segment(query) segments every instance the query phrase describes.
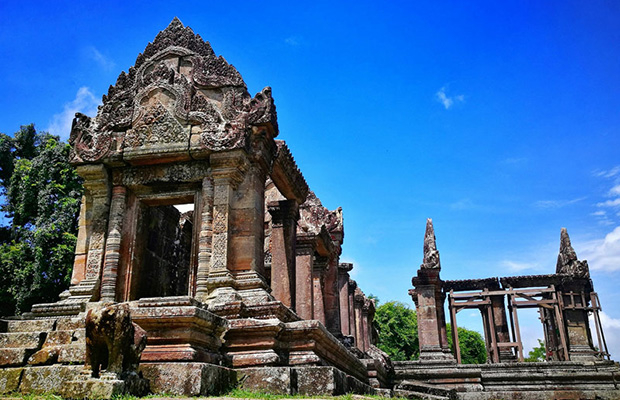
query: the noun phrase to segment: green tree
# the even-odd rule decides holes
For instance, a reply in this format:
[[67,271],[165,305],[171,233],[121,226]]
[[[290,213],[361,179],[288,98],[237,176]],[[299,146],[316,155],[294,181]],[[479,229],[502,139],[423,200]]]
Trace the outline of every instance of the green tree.
[[415,311],[405,304],[395,301],[391,301],[377,307],[374,319],[375,326],[379,334],[377,346],[389,355],[393,360],[398,361],[417,359],[419,355],[419,345],[417,331],[417,317]]
[[529,362],[541,362],[546,361],[546,352],[545,343],[540,339],[538,339],[538,346],[534,348],[529,352],[528,357],[525,358],[524,361]]
[[60,141],[59,137],[36,131],[33,125],[24,126],[12,137],[0,133],[0,184],[3,201],[0,209],[5,214],[0,227],[0,315],[10,315],[28,311],[34,303],[56,301],[59,293],[68,287],[69,283],[76,240],[78,215],[83,188],[74,168],[68,163],[70,146]]
[[[458,331],[459,345],[461,353],[461,360],[462,364],[482,364],[486,362],[487,356],[485,342],[481,334],[475,331],[469,330],[458,326],[457,331]],[[448,333],[448,342],[452,351],[454,352],[454,348],[450,324],[448,323],[446,328]]]

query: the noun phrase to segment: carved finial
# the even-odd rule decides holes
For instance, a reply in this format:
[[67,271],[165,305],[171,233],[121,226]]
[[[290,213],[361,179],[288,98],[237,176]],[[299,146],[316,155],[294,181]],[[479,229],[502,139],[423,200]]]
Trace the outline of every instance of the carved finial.
[[571,275],[577,277],[589,277],[589,269],[587,261],[579,261],[577,257],[576,253],[571,244],[570,238],[566,228],[562,228],[561,231],[560,246],[555,273]]
[[423,263],[421,268],[430,269],[439,269],[441,268],[440,264],[439,253],[436,247],[436,241],[432,219],[428,218],[427,221],[425,234],[424,241],[424,245],[423,249],[424,253]]
[[173,29],[174,28],[183,28],[184,26],[183,24],[177,16],[175,16],[169,25],[167,29],[169,28]]

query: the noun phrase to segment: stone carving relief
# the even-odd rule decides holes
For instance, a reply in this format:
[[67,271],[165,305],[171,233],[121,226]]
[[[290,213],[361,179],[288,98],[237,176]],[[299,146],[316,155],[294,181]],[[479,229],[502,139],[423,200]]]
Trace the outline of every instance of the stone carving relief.
[[123,143],[117,151],[150,145],[180,142],[188,142],[188,132],[184,131],[183,126],[193,125],[192,131],[200,135],[199,146],[207,150],[218,151],[248,146],[248,139],[252,126],[268,126],[273,138],[277,135],[276,111],[270,88],[265,88],[253,98],[248,94],[246,86],[237,70],[222,57],[216,56],[210,45],[175,18],[165,30],[159,33],[155,39],[136,60],[135,66],[120,74],[115,85],[110,87],[94,120],[80,114],[76,115],[71,134],[75,163],[98,162],[111,155],[113,139],[117,134]]

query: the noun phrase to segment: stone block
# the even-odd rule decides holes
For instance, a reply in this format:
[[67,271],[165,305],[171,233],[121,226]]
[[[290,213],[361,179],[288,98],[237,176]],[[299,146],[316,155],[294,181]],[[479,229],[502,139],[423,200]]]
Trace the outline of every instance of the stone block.
[[27,363],[30,365],[48,365],[57,362],[60,348],[56,346],[51,347],[49,346],[40,350],[35,353],[28,359]]
[[33,332],[21,332],[17,333],[0,333],[0,348],[24,348],[33,349],[40,348],[43,341],[45,337],[45,333]]
[[236,371],[216,365],[203,363],[144,363],[140,365],[139,370],[150,383],[150,388],[153,393],[192,396],[217,395],[228,391],[236,384]]
[[340,395],[347,393],[348,384],[346,374],[339,370],[333,367],[328,367],[318,366],[314,367],[303,367],[295,368],[297,376],[297,390],[299,394],[311,396],[324,395]]
[[239,378],[239,388],[257,392],[284,395],[291,395],[295,394],[297,390],[296,373],[294,369],[289,367],[263,367],[259,368],[249,368],[238,370]]
[[58,357],[58,362],[65,364],[82,364],[85,362],[86,354],[86,346],[84,342],[80,344],[73,344],[64,346],[60,346]]
[[14,332],[12,333],[21,332],[42,332],[49,331],[53,330],[57,319],[42,319],[40,320],[8,320],[8,332]]
[[0,367],[20,366],[24,365],[28,357],[33,351],[22,348],[0,348]]
[[23,368],[7,368],[3,369],[0,369],[0,394],[4,394],[14,392],[18,389],[23,371]]
[[53,365],[51,366],[45,366],[25,368],[19,390],[23,393],[35,394],[50,393],[60,393],[61,389],[69,382],[76,379],[84,368],[81,366],[65,366]]
[[56,326],[56,330],[62,331],[65,330],[73,331],[85,328],[85,322],[84,318],[77,317],[79,318],[58,318]]
[[64,331],[55,331],[49,332],[42,347],[62,345],[69,344],[73,341],[73,331],[62,330]]

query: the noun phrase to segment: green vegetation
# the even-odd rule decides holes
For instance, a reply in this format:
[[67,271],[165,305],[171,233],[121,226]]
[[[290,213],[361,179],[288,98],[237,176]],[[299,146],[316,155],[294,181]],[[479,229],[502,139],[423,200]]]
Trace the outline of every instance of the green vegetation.
[[405,304],[397,301],[391,301],[377,307],[374,319],[375,326],[379,334],[378,339],[377,347],[388,354],[394,361],[401,361],[417,359],[419,356],[419,345],[417,331],[417,317],[415,311]]
[[78,215],[83,188],[74,168],[68,163],[70,147],[56,136],[36,132],[33,125],[24,126],[12,137],[0,133],[0,191],[2,198],[0,209],[5,214],[0,226],[0,316],[18,314],[29,310],[35,302],[55,302],[59,293],[69,285],[76,240]]
[[529,352],[528,357],[524,358],[524,361],[529,362],[541,362],[546,361],[546,350],[544,342],[540,339],[538,339],[538,346],[534,348]]
[[[374,320],[375,326],[379,334],[378,347],[385,352],[395,361],[413,360],[419,358],[419,345],[417,329],[417,317],[415,311],[405,304],[395,301],[391,301],[377,307]],[[458,330],[462,361],[465,364],[480,364],[486,362],[486,349],[484,340],[478,332],[459,327]],[[451,348],[454,352],[450,331],[450,324],[447,324],[448,339]]]
[[[469,330],[465,328],[457,327],[459,341],[459,345],[461,352],[461,360],[462,364],[482,364],[486,362],[487,358],[486,348],[484,340],[481,334],[475,331]],[[451,349],[454,353],[454,347],[451,332],[451,327],[449,323],[447,325],[448,341]]]

